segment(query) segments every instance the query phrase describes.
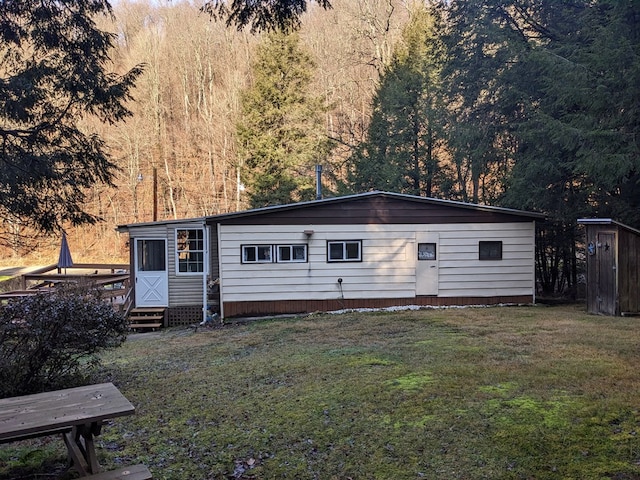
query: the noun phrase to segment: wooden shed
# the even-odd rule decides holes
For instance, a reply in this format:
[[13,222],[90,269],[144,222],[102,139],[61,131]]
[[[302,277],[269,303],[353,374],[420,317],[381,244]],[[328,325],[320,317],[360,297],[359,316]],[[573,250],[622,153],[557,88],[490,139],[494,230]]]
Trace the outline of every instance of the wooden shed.
[[640,290],[639,286],[640,256],[640,231],[610,219],[595,218],[597,219],[579,219],[578,223],[585,226],[586,234],[587,294],[587,308],[589,313],[608,315],[631,315],[640,313]]
[[222,317],[244,316],[413,305],[429,306],[516,303],[535,302],[535,221],[544,218],[541,214],[510,209],[384,192],[367,193],[263,208],[194,219],[123,225],[118,229],[130,235],[132,271],[136,305],[151,306],[156,303],[168,309],[169,325],[198,319],[181,319],[186,315],[197,316],[205,301],[216,308]]

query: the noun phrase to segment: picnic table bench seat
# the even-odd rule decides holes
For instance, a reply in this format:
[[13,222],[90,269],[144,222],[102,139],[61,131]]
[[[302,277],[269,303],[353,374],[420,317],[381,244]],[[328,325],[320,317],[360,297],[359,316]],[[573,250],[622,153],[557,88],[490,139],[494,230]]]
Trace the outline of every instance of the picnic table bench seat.
[[148,480],[152,479],[152,475],[146,466],[142,464],[135,465],[119,468],[120,469],[95,474],[82,478],[85,480]]

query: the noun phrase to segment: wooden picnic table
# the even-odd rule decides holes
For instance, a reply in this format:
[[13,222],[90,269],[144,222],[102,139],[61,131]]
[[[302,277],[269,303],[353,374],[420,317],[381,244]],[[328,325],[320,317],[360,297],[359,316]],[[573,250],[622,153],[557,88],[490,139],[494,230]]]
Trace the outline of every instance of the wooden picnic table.
[[31,438],[56,434],[62,435],[74,468],[79,472],[80,476],[86,476],[98,473],[100,469],[95,451],[94,437],[100,434],[102,423],[108,419],[133,414],[135,410],[133,406],[111,382],[10,398],[0,399],[0,444]]

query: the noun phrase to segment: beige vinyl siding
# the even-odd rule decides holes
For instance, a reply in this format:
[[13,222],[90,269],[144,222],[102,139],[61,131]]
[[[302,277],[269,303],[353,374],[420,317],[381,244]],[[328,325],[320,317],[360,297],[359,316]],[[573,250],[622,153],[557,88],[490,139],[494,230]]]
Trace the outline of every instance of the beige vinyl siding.
[[[341,298],[340,286],[337,279],[342,278],[342,290],[346,298],[375,298],[381,295],[392,297],[413,296],[415,288],[415,269],[408,261],[408,243],[413,237],[413,232],[366,232],[377,226],[360,226],[356,227],[328,225],[316,226],[237,226],[221,226],[221,255],[222,285],[224,301],[260,300],[284,299],[289,300],[322,299]],[[240,246],[250,244],[308,244],[308,263],[268,263],[240,264]],[[362,240],[363,262],[326,262],[327,240]],[[308,240],[303,230],[316,230]]]
[[[534,222],[525,223],[476,224],[456,225],[442,225],[440,231],[439,296],[444,297],[527,295],[533,295],[535,276],[534,266],[535,236]],[[502,241],[502,260],[479,260],[479,241]]]
[[176,275],[176,235],[175,233],[177,229],[184,229],[203,228],[202,222],[186,222],[184,223],[148,225],[132,228],[129,233],[133,239],[139,238],[152,239],[166,239],[167,243],[167,259],[169,303],[170,307],[178,306],[197,305],[202,305],[203,293],[202,294],[203,286],[202,275],[198,274],[194,275]]
[[193,223],[173,224],[168,227],[166,235],[168,240],[169,295],[169,304],[171,307],[178,306],[202,305],[203,301],[203,279],[201,273],[195,274],[176,274],[176,230],[185,229],[193,229],[204,228],[203,224],[198,221]]
[[[291,300],[355,298],[399,298],[414,297],[416,289],[416,232],[435,232],[441,236],[438,248],[440,296],[532,295],[534,282],[534,227],[532,223],[491,224],[405,225],[329,225],[220,226],[220,255],[223,301]],[[241,245],[276,244],[294,244],[308,243],[308,263],[263,263],[241,264]],[[348,262],[326,263],[326,244],[327,240],[362,240],[362,262]],[[503,242],[503,261],[478,261],[478,244],[479,240],[498,240]],[[315,230],[308,240],[303,230]],[[337,279],[342,278],[342,291]]]
[[166,237],[167,227],[164,225],[148,225],[140,227],[136,226],[135,228],[131,228],[128,235],[132,238],[141,238],[162,239]]

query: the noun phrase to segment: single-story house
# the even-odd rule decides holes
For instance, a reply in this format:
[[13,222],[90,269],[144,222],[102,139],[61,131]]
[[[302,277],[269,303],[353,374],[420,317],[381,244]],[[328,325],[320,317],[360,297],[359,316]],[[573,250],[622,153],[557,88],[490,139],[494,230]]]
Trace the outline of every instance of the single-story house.
[[587,297],[587,309],[589,313],[608,315],[634,315],[640,313],[640,231],[611,219],[607,218],[595,218],[591,219],[579,219],[578,223],[585,226],[586,234]]
[[136,307],[167,307],[169,325],[187,324],[202,319],[207,307],[225,317],[261,315],[414,305],[430,306],[515,303],[533,303],[535,299],[535,221],[543,219],[541,214],[517,210],[385,192],[369,192],[360,194],[282,205],[198,218],[123,225],[117,228],[130,236],[132,282]]

